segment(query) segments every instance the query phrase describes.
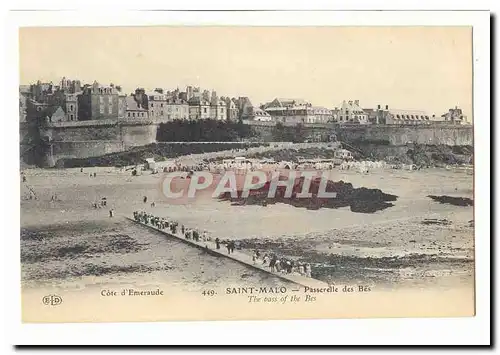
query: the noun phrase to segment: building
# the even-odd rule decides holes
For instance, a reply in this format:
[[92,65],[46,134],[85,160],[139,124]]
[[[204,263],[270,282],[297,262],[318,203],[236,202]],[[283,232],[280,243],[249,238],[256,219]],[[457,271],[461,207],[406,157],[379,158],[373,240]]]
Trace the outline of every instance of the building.
[[445,122],[452,124],[469,124],[469,122],[467,122],[467,116],[464,115],[461,109],[456,106],[454,107],[456,108],[450,108],[448,112],[447,112],[442,115],[441,116]]
[[224,98],[220,98],[225,102],[226,106],[227,117],[227,121],[231,122],[235,122],[239,120],[239,111],[236,105],[236,99],[232,99],[228,97]]
[[47,102],[48,96],[52,94],[55,89],[55,88],[52,82],[48,83],[43,83],[39,80],[36,84],[32,84],[30,87],[30,91],[31,97],[34,100],[38,102]]
[[368,122],[372,124],[376,124],[377,122],[377,109],[369,108],[363,108],[363,110],[367,116]]
[[344,100],[342,103],[338,113],[338,118],[337,122],[341,123],[369,124],[368,116],[360,106],[359,104],[359,100],[349,101]]
[[26,101],[26,121],[32,121],[40,119],[44,117],[44,112],[48,109],[49,105],[46,103],[42,102],[38,102],[32,99],[28,98]]
[[373,124],[386,124],[390,125],[394,124],[405,125],[412,125],[429,124],[434,123],[440,120],[433,114],[426,111],[420,110],[396,109],[389,108],[386,104],[384,110],[379,104],[374,112],[374,118],[371,118]]
[[146,108],[142,107],[140,103],[138,102],[137,101],[135,96],[134,95],[130,95],[125,98],[126,110],[125,119],[128,120],[137,120],[137,119],[141,120],[148,119],[149,117],[148,111]]
[[190,107],[186,101],[182,99],[173,97],[167,99],[166,104],[166,121],[177,120],[188,120],[190,117]]
[[68,93],[70,94],[65,94],[64,109],[66,116],[66,120],[69,121],[77,121],[78,119],[78,94],[72,93]]
[[42,116],[45,120],[45,122],[50,123],[54,123],[67,121],[67,117],[66,113],[61,106],[51,106],[44,110]]
[[340,113],[340,109],[337,107],[335,107],[335,108],[331,110],[331,122],[337,122],[339,121]]
[[122,119],[126,117],[126,110],[127,106],[126,104],[127,96],[123,94],[119,94],[118,97],[118,118],[121,119]]
[[277,98],[272,101],[264,105],[264,109],[276,122],[291,123],[303,123],[307,122],[307,108],[312,106],[311,104],[302,99],[293,99]]
[[277,98],[269,103],[265,104],[263,108],[272,118],[278,122],[299,123],[327,123],[332,121],[333,117],[332,110],[319,106],[314,106],[310,103],[302,99],[289,99]]
[[165,122],[168,120],[167,101],[168,98],[166,94],[163,94],[163,90],[159,89],[156,91],[148,93],[145,93],[145,97],[143,101],[143,108],[148,108],[149,112],[149,118],[155,121],[160,122]]
[[267,112],[264,110],[260,108],[255,107],[252,111],[250,118],[251,119],[255,121],[264,122],[271,122],[273,121],[273,117]]
[[27,105],[28,97],[24,95],[21,94],[19,97],[19,116],[20,122],[26,122],[27,118]]
[[309,123],[328,123],[333,121],[333,114],[332,110],[319,106],[311,106],[313,107],[308,107],[306,108],[307,112],[306,113],[306,122]]
[[254,108],[252,103],[248,97],[239,97],[239,98],[235,100],[235,104],[238,111],[238,118],[243,120],[250,119],[252,119],[251,118],[253,114],[253,108]]
[[[186,89],[186,96],[185,100],[188,101],[192,99],[193,98],[200,98],[201,96],[201,92],[199,87],[187,86]],[[184,99],[182,96],[181,99]]]
[[80,80],[73,80],[67,79],[63,77],[60,84],[59,89],[66,93],[74,94],[82,91],[82,86]]
[[58,107],[60,106],[64,111],[66,115],[66,121],[78,121],[78,99],[79,93],[69,93],[59,89],[58,90],[49,95],[47,99],[49,106]]
[[103,86],[96,82],[95,81],[92,85],[84,87],[83,92],[78,97],[78,116],[79,120],[90,120],[113,119],[118,119],[119,115],[119,92],[112,84],[109,86]]
[[227,119],[227,105],[225,101],[221,99],[219,99],[215,91],[213,91],[212,94],[210,105],[210,118],[216,120],[221,120],[226,121]]
[[210,119],[211,115],[210,106],[210,101],[203,99],[200,97],[193,97],[188,101],[189,109],[189,119],[191,120]]
[[390,109],[386,111],[385,120],[385,124],[401,124],[410,125],[429,124],[436,120],[436,116],[425,111],[419,110]]
[[31,85],[20,85],[19,88],[19,94],[27,97],[31,96]]

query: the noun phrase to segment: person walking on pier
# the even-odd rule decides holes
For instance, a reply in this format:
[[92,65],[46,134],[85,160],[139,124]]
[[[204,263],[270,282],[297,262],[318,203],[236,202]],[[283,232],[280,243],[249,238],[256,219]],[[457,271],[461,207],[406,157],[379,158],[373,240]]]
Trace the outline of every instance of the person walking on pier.
[[305,266],[305,276],[310,278],[311,276],[311,266],[308,262]]
[[220,239],[217,237],[215,240],[216,245],[216,249],[220,249]]
[[267,254],[263,256],[262,265],[266,265],[268,260],[268,258]]
[[269,266],[271,272],[274,272],[275,270],[275,268],[277,260],[275,256],[273,256],[270,261]]
[[279,273],[280,271],[280,260],[277,259],[275,262],[274,267],[276,272]]
[[228,254],[232,253],[231,252],[231,247],[230,242],[226,242],[226,247],[228,251]]

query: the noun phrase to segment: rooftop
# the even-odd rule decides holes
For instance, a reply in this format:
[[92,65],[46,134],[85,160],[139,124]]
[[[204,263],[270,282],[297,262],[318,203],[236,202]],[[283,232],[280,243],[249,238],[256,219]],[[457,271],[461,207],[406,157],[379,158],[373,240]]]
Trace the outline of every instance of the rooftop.
[[126,110],[129,111],[146,111],[145,109],[140,106],[133,96],[127,96],[126,99]]

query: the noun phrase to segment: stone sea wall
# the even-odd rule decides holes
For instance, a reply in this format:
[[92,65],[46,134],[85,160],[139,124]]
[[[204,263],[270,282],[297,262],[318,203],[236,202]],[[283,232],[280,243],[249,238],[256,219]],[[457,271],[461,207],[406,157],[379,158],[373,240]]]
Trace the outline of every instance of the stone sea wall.
[[[373,141],[386,142],[391,145],[404,145],[411,142],[421,144],[460,146],[465,145],[473,145],[473,125],[446,125],[442,124],[422,125],[348,125],[326,124],[306,124],[302,124],[306,135],[316,135],[335,134],[337,139],[348,143],[362,141]],[[261,137],[265,141],[273,141],[273,134],[274,124],[265,122],[247,122]],[[285,124],[289,129],[293,129],[292,125]]]
[[[142,146],[156,142],[158,125],[152,122],[136,121],[99,120],[93,121],[64,122],[47,124],[40,128],[39,139],[44,142],[44,152],[45,156],[41,165],[48,166],[54,166],[60,158],[85,158],[123,151],[136,146]],[[473,145],[473,126],[447,125],[438,124],[421,126],[377,125],[357,125],[343,126],[332,124],[303,124],[307,135],[328,135],[335,134],[338,140],[346,143],[363,141],[370,142],[378,142],[396,146],[404,145],[410,143],[457,146]],[[265,122],[247,122],[258,134],[262,142],[274,142],[273,132],[274,124]],[[27,144],[27,135],[30,129],[28,125],[21,123],[20,130],[21,145]]]

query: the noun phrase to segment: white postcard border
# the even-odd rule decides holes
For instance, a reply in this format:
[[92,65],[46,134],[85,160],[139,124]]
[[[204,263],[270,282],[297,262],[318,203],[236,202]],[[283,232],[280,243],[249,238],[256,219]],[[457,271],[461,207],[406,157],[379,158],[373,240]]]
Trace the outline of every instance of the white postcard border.
[[[483,343],[489,339],[490,287],[490,226],[489,213],[490,185],[489,176],[490,92],[489,14],[484,12],[339,12],[264,12],[126,12],[99,9],[85,12],[22,12],[8,15],[7,26],[5,67],[7,82],[3,96],[6,110],[5,123],[8,127],[3,141],[4,151],[10,153],[5,158],[3,177],[6,188],[4,203],[4,267],[6,278],[2,294],[4,305],[9,311],[6,325],[10,335],[8,340],[14,344],[194,344],[313,344],[458,344]],[[20,320],[19,203],[18,179],[19,160],[16,154],[18,148],[17,97],[19,81],[17,31],[18,26],[150,25],[154,24],[225,25],[366,25],[400,26],[407,25],[474,25],[474,95],[475,150],[480,153],[475,158],[476,178],[475,182],[476,270],[476,296],[477,316],[472,318],[418,319],[319,320],[313,321],[215,322],[90,324],[21,324]]]

